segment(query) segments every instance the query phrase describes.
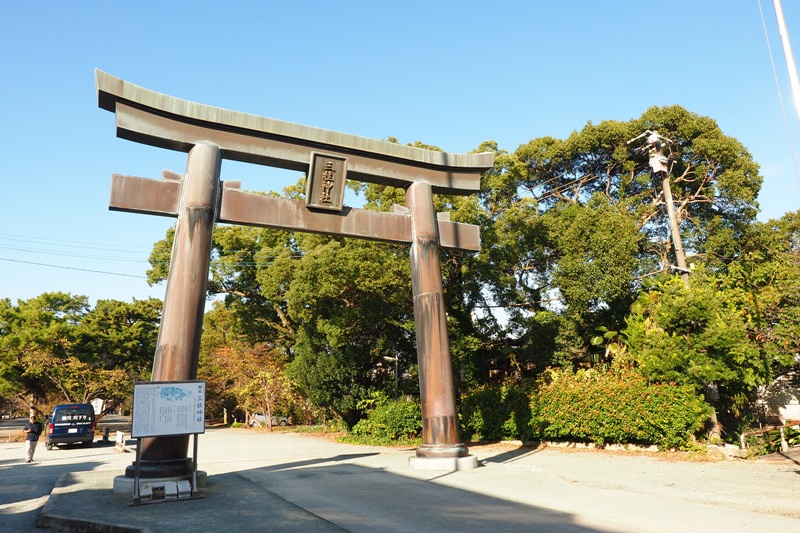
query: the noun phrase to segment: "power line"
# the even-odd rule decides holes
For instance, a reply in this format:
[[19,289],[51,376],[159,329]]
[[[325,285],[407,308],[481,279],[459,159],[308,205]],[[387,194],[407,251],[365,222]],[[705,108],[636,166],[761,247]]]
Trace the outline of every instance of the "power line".
[[[66,247],[107,250],[114,248],[124,252],[126,248],[132,251],[146,251],[150,248],[114,243],[114,244],[67,240],[63,239],[55,239],[39,237],[11,234],[0,233],[0,240],[4,240],[34,244],[42,244],[61,247]],[[84,245],[82,246],[73,246],[75,245]]]
[[93,273],[112,275],[118,276],[138,278],[143,279],[147,279],[147,277],[143,276],[119,273],[89,269],[42,263],[27,261],[4,258],[0,258],[0,261],[4,261],[18,263],[55,268],[88,272]]
[[[119,257],[81,252],[84,250],[102,250],[124,254],[145,254],[151,249],[138,246],[46,238],[13,234],[0,233],[0,250],[6,250],[25,253],[42,254],[52,257],[72,257],[82,259],[136,263],[149,263],[149,259],[141,258]],[[77,271],[141,279],[147,279],[147,276],[129,274],[96,269],[67,266],[44,262],[24,260],[0,257],[0,261],[32,265],[43,267]],[[221,267],[261,267],[270,265],[277,255],[261,256],[261,261],[222,262]],[[238,253],[258,253],[260,250],[232,250],[225,253],[221,258],[234,256]],[[22,246],[6,245],[2,244],[3,240],[12,243],[20,243]],[[291,257],[303,257],[301,252],[292,252]],[[167,251],[163,254],[168,257],[171,253]],[[48,249],[53,246],[58,249]],[[45,248],[36,248],[37,245]]]
[[146,263],[147,259],[141,259],[118,257],[87,254],[66,252],[62,251],[44,250],[0,245],[0,249],[31,253],[45,254],[53,256],[72,257],[112,261]]

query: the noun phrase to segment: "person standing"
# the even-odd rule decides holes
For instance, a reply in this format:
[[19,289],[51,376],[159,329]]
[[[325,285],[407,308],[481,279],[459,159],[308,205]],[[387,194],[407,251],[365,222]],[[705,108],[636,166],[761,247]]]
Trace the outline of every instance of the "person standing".
[[26,463],[30,463],[33,462],[33,458],[39,437],[42,431],[42,424],[38,422],[35,416],[31,416],[28,423],[27,422],[23,430],[26,434]]

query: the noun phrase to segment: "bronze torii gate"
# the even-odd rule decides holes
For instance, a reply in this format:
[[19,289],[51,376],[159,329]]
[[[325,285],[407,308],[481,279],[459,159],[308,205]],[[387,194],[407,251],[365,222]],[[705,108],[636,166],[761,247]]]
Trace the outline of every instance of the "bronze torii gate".
[[[99,107],[115,113],[117,137],[189,153],[185,175],[164,171],[160,181],[116,174],[112,177],[110,209],[178,217],[152,376],[152,381],[196,380],[213,226],[216,221],[237,224],[409,243],[423,422],[423,444],[415,451],[420,463],[427,459],[456,459],[468,456],[467,446],[460,442],[439,257],[439,247],[472,251],[480,249],[479,227],[449,221],[449,213],[434,213],[432,193],[467,194],[479,191],[481,173],[493,167],[494,153],[455,154],[425,150],[207,106],[157,93],[96,70],[95,75]],[[240,191],[240,183],[219,181],[222,158],[307,172],[306,202],[272,197]],[[189,436],[144,438],[141,456],[141,477],[177,477],[191,473],[191,460],[187,457]],[[345,207],[342,203],[347,178],[406,188],[406,207],[396,206],[388,213]]]

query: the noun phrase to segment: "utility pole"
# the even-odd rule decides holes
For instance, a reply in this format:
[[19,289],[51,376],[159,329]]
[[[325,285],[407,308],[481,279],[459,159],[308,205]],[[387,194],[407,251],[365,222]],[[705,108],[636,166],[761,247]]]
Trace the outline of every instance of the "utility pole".
[[[669,179],[669,158],[663,154],[663,147],[673,142],[654,131],[647,130],[627,143],[627,144],[646,136],[646,144],[634,150],[640,153],[649,152],[649,164],[653,173],[661,178],[662,185],[676,257],[677,267],[671,267],[680,272],[684,283],[688,289],[690,285],[689,278],[690,271],[687,267],[684,252],[680,235],[678,219],[675,210]],[[710,416],[710,429],[707,436],[713,441],[721,438],[721,429],[715,408]],[[716,393],[716,387],[715,383],[709,383],[708,387],[711,392]],[[716,398],[710,393],[712,401],[718,399],[718,394]]]
[[800,120],[800,80],[798,77],[797,70],[791,46],[780,0],[773,0],[773,5],[776,15],[777,21],[789,77],[796,112]]
[[690,271],[687,266],[679,228],[679,223],[675,208],[669,180],[668,157],[663,154],[663,147],[673,142],[660,135],[656,131],[647,130],[638,136],[628,141],[627,144],[646,136],[646,144],[634,150],[640,153],[649,152],[649,164],[654,175],[660,176],[666,206],[673,244],[675,251],[677,267],[672,267],[680,272],[685,285],[689,288],[689,275]]

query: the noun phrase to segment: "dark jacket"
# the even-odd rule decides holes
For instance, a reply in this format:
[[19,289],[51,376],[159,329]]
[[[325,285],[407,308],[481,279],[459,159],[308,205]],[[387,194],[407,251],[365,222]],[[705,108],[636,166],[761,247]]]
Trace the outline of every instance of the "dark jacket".
[[31,441],[38,441],[39,437],[42,432],[42,424],[38,422],[32,423],[29,421],[25,424],[24,430],[31,430],[26,433],[26,440]]

